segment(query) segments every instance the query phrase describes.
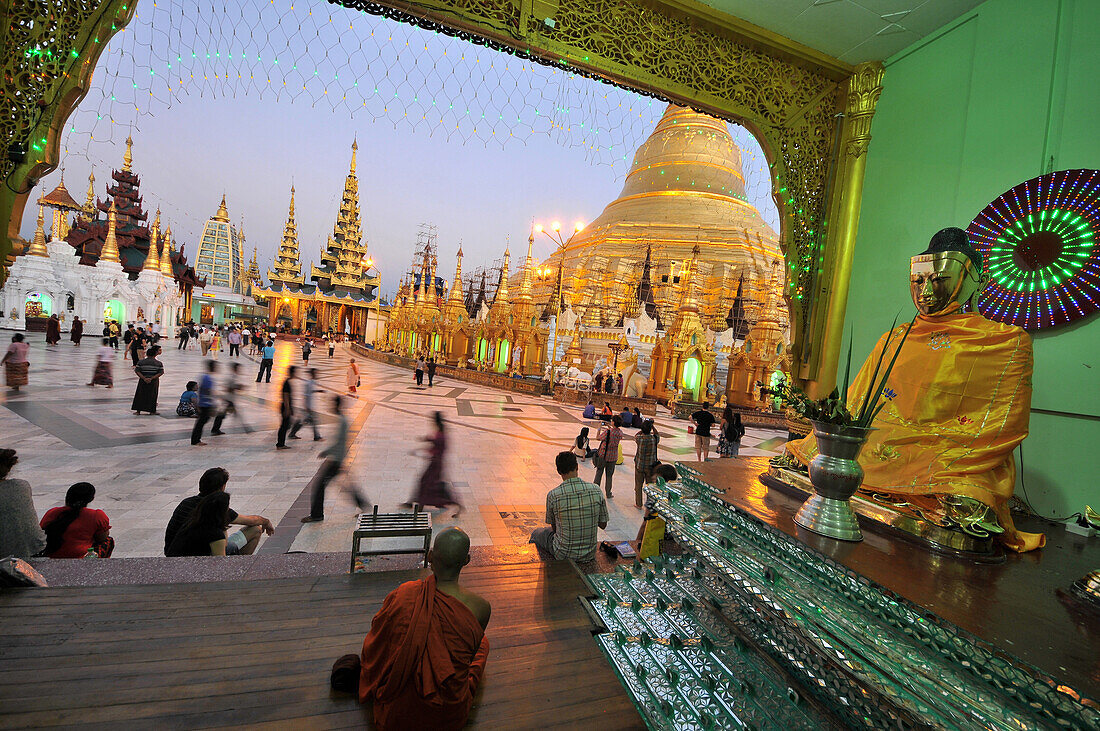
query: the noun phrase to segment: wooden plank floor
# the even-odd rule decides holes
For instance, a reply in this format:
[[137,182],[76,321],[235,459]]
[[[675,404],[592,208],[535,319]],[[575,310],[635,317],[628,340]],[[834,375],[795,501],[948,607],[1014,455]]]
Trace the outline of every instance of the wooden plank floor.
[[[310,729],[363,727],[369,716],[353,699],[330,693],[327,675],[336,656],[359,650],[373,616],[386,594],[401,582],[421,576],[417,571],[361,575],[184,584],[7,590],[0,594],[0,728],[99,726],[115,728],[183,729],[229,727]],[[591,636],[591,625],[578,600],[587,588],[569,564],[557,562],[470,566],[463,572],[462,583],[491,601],[494,615],[487,631],[491,648],[486,674],[470,721],[474,728],[641,728],[645,726]]]

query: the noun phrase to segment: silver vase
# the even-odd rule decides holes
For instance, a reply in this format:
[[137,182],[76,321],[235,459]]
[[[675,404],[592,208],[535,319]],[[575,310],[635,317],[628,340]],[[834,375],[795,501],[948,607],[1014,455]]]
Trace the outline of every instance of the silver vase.
[[860,541],[863,537],[849,500],[862,484],[864,473],[857,460],[860,450],[866,442],[872,428],[847,427],[812,421],[818,452],[809,465],[809,479],[816,492],[802,506],[794,518],[795,523],[815,533],[840,540]]

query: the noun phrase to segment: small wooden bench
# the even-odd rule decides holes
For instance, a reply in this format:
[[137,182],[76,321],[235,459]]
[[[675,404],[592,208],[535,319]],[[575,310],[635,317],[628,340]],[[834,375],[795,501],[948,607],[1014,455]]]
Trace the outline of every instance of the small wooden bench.
[[[430,513],[423,511],[419,505],[414,505],[414,513],[378,513],[377,504],[371,513],[363,513],[358,516],[353,536],[351,554],[351,573],[355,573],[356,558],[362,556],[423,553],[425,568],[427,565],[427,555],[430,548],[432,535],[432,519]],[[365,539],[396,538],[402,537],[423,537],[423,547],[403,549],[361,550],[361,541]]]

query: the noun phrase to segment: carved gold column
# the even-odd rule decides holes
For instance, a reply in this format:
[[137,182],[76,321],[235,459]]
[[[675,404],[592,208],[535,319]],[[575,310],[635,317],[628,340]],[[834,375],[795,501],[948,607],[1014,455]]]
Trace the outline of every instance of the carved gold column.
[[811,396],[822,396],[831,391],[835,384],[844,331],[844,322],[861,206],[862,189],[866,164],[866,155],[871,138],[870,129],[877,102],[882,91],[883,67],[879,61],[859,65],[847,84],[847,100],[844,123],[841,130],[838,165],[833,183],[834,191],[829,217],[832,223],[828,231],[823,284],[820,327],[822,332],[820,358],[815,377],[808,383]]
[[5,235],[0,236],[0,287],[5,280],[10,256],[21,252],[24,243],[19,234],[23,211],[30,193],[40,178],[57,168],[60,138],[66,120],[86,93],[96,62],[113,35],[126,26],[134,14],[136,3],[128,0],[54,0],[50,3],[0,2],[0,50],[0,172],[0,218],[6,226]]

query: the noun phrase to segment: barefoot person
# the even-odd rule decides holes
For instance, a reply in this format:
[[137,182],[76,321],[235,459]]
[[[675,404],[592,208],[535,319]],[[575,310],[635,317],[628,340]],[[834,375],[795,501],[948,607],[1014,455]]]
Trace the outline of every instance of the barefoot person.
[[131,407],[135,414],[140,414],[144,411],[150,414],[156,414],[159,391],[159,382],[164,372],[163,364],[157,358],[161,350],[159,346],[153,345],[148,350],[146,356],[134,366],[134,370],[138,377],[138,381]]
[[425,579],[404,583],[388,595],[372,623],[362,647],[359,695],[360,702],[373,704],[373,725],[379,729],[461,729],[465,725],[487,661],[489,645],[483,633],[491,614],[491,606],[485,599],[462,587],[458,582],[461,569],[470,562],[468,535],[458,528],[449,528],[439,533],[427,557],[433,574]]
[[93,372],[92,379],[87,385],[93,387],[97,385],[104,385],[108,388],[113,388],[113,374],[112,374],[114,351],[110,344],[110,337],[103,337],[101,346],[97,352],[95,368]]
[[5,367],[6,384],[14,391],[18,391],[20,387],[28,384],[29,361],[27,355],[29,348],[22,333],[17,333],[12,336],[8,349],[0,361]]
[[444,459],[447,443],[444,431],[444,422],[441,412],[435,411],[433,417],[435,432],[430,436],[422,439],[429,444],[428,451],[429,462],[421,476],[417,490],[410,502],[429,507],[438,507],[443,508],[453,506],[457,508],[456,515],[461,514],[462,507],[458,500],[454,497],[443,478]]
[[352,397],[357,398],[357,391],[360,381],[360,370],[353,357],[348,366],[346,373],[346,383],[349,393]]

